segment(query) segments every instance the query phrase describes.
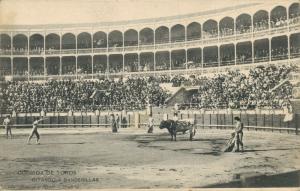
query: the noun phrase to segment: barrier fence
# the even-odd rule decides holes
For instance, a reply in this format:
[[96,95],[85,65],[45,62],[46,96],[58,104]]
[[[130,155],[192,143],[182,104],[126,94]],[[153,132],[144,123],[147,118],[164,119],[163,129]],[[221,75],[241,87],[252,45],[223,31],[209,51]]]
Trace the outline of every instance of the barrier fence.
[[[286,132],[298,134],[299,122],[299,114],[295,114],[293,121],[284,122],[285,114],[279,113],[270,113],[266,114],[256,113],[246,113],[242,112],[236,113],[197,113],[190,111],[192,112],[179,113],[179,120],[193,119],[197,128],[231,129],[233,129],[235,124],[234,117],[236,116],[240,117],[245,129],[259,131],[257,130]],[[41,127],[54,128],[66,127],[73,128],[110,128],[110,114],[105,115],[91,115],[69,116],[67,115],[47,116],[45,120],[41,122]],[[145,112],[132,112],[125,115],[120,113],[120,120],[119,124],[120,128],[146,128],[148,123],[149,115]],[[19,128],[31,128],[35,117],[31,115],[17,116],[12,118],[12,126]],[[160,122],[166,118],[171,120],[173,116],[171,112],[163,111],[161,113],[153,114],[153,117],[155,126],[159,126]],[[5,116],[0,116],[0,122],[2,122]]]

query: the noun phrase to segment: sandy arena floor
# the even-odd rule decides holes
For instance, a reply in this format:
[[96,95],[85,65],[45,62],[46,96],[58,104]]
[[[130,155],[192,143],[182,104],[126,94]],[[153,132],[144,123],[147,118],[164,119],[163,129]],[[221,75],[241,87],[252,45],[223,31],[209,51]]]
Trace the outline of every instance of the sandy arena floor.
[[83,133],[72,134],[46,134],[44,129],[40,129],[41,137],[41,145],[36,145],[34,139],[31,145],[26,145],[27,136],[19,134],[13,140],[8,140],[1,135],[0,140],[0,188],[7,189],[32,189],[105,188],[183,188],[202,187],[215,184],[229,182],[236,178],[236,174],[264,174],[268,175],[300,170],[300,141],[299,136],[278,133],[245,131],[244,139],[245,153],[223,153],[222,150],[230,134],[229,130],[198,130],[194,141],[188,141],[188,135],[178,135],[178,142],[171,142],[168,134],[160,130],[150,135],[140,130],[128,130],[115,134],[110,133],[107,129],[98,131],[93,128],[95,132],[87,134]]

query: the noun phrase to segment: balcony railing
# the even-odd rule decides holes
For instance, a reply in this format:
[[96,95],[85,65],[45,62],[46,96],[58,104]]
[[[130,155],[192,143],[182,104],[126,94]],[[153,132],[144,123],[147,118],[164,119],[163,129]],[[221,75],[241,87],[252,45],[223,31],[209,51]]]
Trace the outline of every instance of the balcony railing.
[[94,48],[93,51],[95,53],[106,53],[107,52],[107,48]]
[[108,52],[122,52],[123,51],[123,47],[109,47],[108,50]]
[[28,50],[24,49],[25,50],[13,50],[13,55],[28,55]]
[[224,62],[218,67],[218,63],[214,62],[204,63],[203,67],[193,68],[188,69],[183,67],[173,68],[172,69],[156,66],[156,71],[147,71],[141,70],[138,72],[130,72],[108,73],[81,74],[48,75],[38,75],[34,76],[28,75],[28,72],[25,72],[24,75],[20,74],[16,74],[11,77],[15,80],[50,80],[48,79],[71,80],[90,79],[94,78],[97,79],[102,77],[109,76],[119,77],[124,76],[140,76],[163,75],[168,75],[172,73],[172,75],[183,75],[187,74],[192,75],[192,74],[211,75],[217,73],[229,71],[233,69],[244,70],[248,70],[256,67],[262,65],[266,66],[273,65],[282,65],[291,64],[299,66],[300,64],[300,58],[294,58],[296,59],[287,60],[289,59],[281,60],[267,61],[261,60],[261,62],[253,63],[248,63],[248,61],[235,65],[235,67],[232,67],[234,61],[230,61]]
[[77,50],[76,52],[76,49],[62,49],[61,52],[61,54],[76,54]]
[[29,55],[44,55],[44,50],[30,50],[29,53]]
[[47,50],[45,51],[46,55],[54,55],[52,54],[56,55],[54,54],[59,54],[62,52],[60,50],[56,50],[50,49],[51,50]]
[[90,48],[86,48],[88,49],[78,49],[77,52],[79,54],[85,54],[92,53],[92,49]]
[[10,49],[6,49],[4,50],[0,49],[0,55],[11,55],[11,50]]
[[[178,41],[172,42],[157,42],[156,44],[150,43],[144,43],[137,46],[114,47],[104,48],[94,48],[92,52],[92,48],[82,49],[68,49],[56,50],[48,49],[50,50],[45,50],[46,55],[61,54],[79,54],[100,53],[115,52],[132,51],[155,50],[173,48],[194,47],[199,46],[210,45],[214,45],[218,43],[225,43],[232,42],[238,40],[251,39],[252,37],[257,38],[266,36],[271,35],[275,35],[289,32],[300,31],[300,22],[298,21],[296,22],[291,22],[288,26],[284,25],[276,27],[274,25],[273,27],[260,30],[254,30],[252,34],[250,28],[247,32],[241,33],[236,32],[236,34],[220,35],[221,36],[213,35],[206,35],[208,34],[203,35],[201,39],[197,38],[190,38],[185,41],[182,39]],[[32,50],[28,51],[25,47],[25,49],[18,49],[14,50],[8,49],[4,49],[0,50],[0,55],[11,55],[11,51],[13,55],[44,55],[44,50]]]
[[134,51],[136,51],[140,48],[137,46],[125,46],[124,49],[125,52]]

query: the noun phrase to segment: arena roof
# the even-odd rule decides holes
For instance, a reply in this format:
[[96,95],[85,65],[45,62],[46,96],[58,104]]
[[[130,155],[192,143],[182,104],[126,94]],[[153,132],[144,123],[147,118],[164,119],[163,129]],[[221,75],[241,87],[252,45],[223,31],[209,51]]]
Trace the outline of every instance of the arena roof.
[[70,27],[85,26],[89,27],[93,24],[105,26],[128,24],[149,23],[170,20],[182,19],[192,17],[201,16],[240,9],[262,4],[271,3],[275,0],[264,0],[266,1],[256,0],[243,1],[237,0],[178,0],[105,0],[54,0],[50,1],[44,0],[0,0],[0,28],[29,28],[31,26],[43,28],[62,27]]

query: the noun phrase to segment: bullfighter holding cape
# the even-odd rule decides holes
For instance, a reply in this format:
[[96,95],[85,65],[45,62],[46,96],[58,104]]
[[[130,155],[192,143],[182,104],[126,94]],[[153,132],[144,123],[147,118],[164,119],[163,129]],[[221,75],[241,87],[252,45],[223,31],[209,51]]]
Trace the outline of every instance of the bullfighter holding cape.
[[232,134],[231,132],[231,138],[227,141],[226,148],[225,146],[224,152],[232,152],[230,151],[239,152],[240,150],[240,145],[241,147],[241,151],[243,151],[244,150],[243,145],[243,123],[241,123],[241,121],[239,117],[235,117],[234,119],[236,122],[235,130]]

